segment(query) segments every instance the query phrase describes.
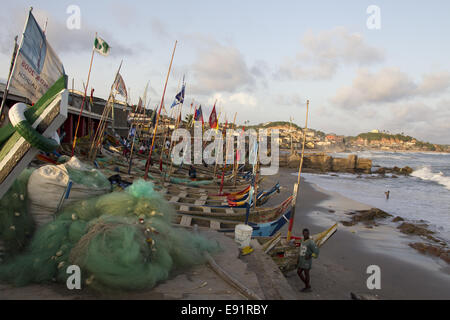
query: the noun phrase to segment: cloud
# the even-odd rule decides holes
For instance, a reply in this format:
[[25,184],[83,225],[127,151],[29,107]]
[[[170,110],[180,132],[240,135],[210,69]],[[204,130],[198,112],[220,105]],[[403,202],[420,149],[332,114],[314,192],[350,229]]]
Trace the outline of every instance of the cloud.
[[251,71],[247,65],[241,52],[237,49],[231,46],[222,45],[218,43],[214,43],[207,46],[204,50],[200,50],[196,60],[191,67],[191,72],[194,78],[194,82],[191,87],[191,92],[195,94],[208,95],[217,92],[224,92],[233,93],[242,88],[252,86],[255,81]]
[[420,96],[428,96],[432,94],[438,94],[448,89],[450,85],[450,73],[446,72],[430,73],[423,76],[421,82],[417,83],[405,73],[398,68],[386,67],[375,73],[373,73],[364,68],[358,70],[351,86],[346,86],[337,90],[336,94],[331,100],[332,103],[343,108],[359,108],[364,105],[368,104],[372,104],[393,102]]
[[217,93],[208,99],[208,104],[213,105],[216,100],[218,105],[226,106],[228,110],[230,106],[238,108],[244,107],[248,108],[248,107],[252,108],[257,106],[258,102],[257,98],[251,94],[246,92],[239,92],[231,94]]
[[446,144],[450,144],[450,100],[446,99],[442,99],[433,103],[420,101],[408,103],[408,104],[401,103],[391,104],[389,107],[389,115],[384,118],[380,123],[383,128],[393,132],[402,132],[428,142]]
[[169,32],[165,23],[164,23],[159,19],[155,17],[152,17],[150,21],[150,25],[152,32],[160,38],[163,39],[171,39],[173,38]]
[[276,78],[284,80],[313,79],[311,80],[324,80],[332,78],[340,66],[345,65],[355,65],[360,66],[371,65],[379,62],[384,59],[384,55],[382,51],[365,43],[361,34],[349,32],[345,27],[337,27],[315,34],[311,31],[307,31],[301,42],[304,50],[296,55],[294,58],[287,58],[275,74]]
[[[106,40],[111,47],[111,56],[126,56],[134,54],[134,50],[127,46],[122,45],[107,29],[95,27],[87,23],[86,19],[81,18],[81,27],[79,30],[75,29],[71,30],[67,28],[65,19],[69,16],[64,14],[62,17],[52,15],[47,11],[39,9],[33,9],[33,14],[42,29],[48,18],[46,33],[48,41],[58,54],[71,53],[76,53],[82,50],[91,50],[93,43],[96,31],[98,31],[99,36]],[[17,8],[13,8],[9,11],[9,15],[1,14],[2,22],[8,27],[0,32],[2,41],[0,43],[2,49],[1,52],[4,53],[11,51],[12,45],[13,34],[18,34],[20,39],[22,31],[28,12],[29,11]],[[12,37],[7,42],[4,39],[8,37]]]

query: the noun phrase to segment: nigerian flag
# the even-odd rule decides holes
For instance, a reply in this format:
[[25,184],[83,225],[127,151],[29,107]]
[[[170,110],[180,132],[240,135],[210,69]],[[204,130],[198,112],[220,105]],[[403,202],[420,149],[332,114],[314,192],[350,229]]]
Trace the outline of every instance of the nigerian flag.
[[110,47],[105,41],[96,35],[94,43],[94,47],[95,51],[96,51],[102,55],[105,56],[109,55]]

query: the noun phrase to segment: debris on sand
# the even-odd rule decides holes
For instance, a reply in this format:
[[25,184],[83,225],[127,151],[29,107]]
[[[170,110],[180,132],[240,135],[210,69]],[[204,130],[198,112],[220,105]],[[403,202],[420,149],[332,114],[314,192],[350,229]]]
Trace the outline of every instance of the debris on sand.
[[352,221],[341,221],[341,223],[345,226],[352,226],[360,222],[362,222],[367,226],[372,226],[377,224],[375,223],[377,219],[384,219],[393,216],[388,213],[383,211],[383,210],[376,208],[372,208],[368,210],[360,210],[355,212],[351,212],[350,215],[352,215],[351,220]]

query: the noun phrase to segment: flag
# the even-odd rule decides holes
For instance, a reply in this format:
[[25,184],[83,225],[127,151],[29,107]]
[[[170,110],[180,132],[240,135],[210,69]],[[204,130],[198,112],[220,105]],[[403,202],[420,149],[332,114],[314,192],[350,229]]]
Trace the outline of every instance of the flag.
[[141,109],[143,101],[142,101],[141,97],[139,97],[139,101],[137,106],[134,112],[136,113],[140,113],[139,112]]
[[91,88],[90,101],[90,105],[93,106],[93,98],[94,88]]
[[96,35],[94,42],[94,50],[104,56],[108,56],[110,51],[110,46],[102,39]]
[[10,86],[14,88],[33,103],[37,102],[48,89],[65,73],[63,65],[54,51],[48,42],[44,33],[38,24],[30,10],[20,45],[15,60],[10,81]]
[[195,111],[194,120],[196,121],[200,121],[201,118],[201,120],[203,125],[204,120],[203,122],[203,117],[202,113],[201,104],[198,109]]
[[177,105],[179,104],[183,104],[184,100],[185,92],[185,84],[183,83],[181,91],[175,96],[175,99],[171,107],[172,108]]
[[157,105],[153,111],[151,121],[152,126],[154,127],[156,123],[157,111],[158,106]]
[[209,122],[210,128],[217,129],[218,125],[217,117],[216,113],[215,104],[214,105],[212,111],[209,118]]
[[114,88],[116,92],[122,96],[127,100],[127,92],[125,84],[123,79],[119,72],[117,75],[114,84]]

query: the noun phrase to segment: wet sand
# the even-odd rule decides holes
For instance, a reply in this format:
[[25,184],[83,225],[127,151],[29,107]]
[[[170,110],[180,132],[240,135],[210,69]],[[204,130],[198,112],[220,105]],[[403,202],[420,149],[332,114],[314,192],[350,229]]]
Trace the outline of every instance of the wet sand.
[[[408,246],[409,242],[420,241],[420,238],[401,234],[389,221],[380,221],[379,226],[369,229],[362,225],[346,227],[339,223],[338,230],[330,240],[322,247],[319,258],[314,260],[311,275],[311,284],[314,290],[310,293],[301,293],[300,289],[304,286],[294,271],[287,274],[288,281],[298,293],[298,299],[350,299],[350,292],[374,295],[381,299],[450,299],[450,266],[439,259],[423,255]],[[303,228],[308,227],[312,234],[321,231],[335,223],[346,219],[346,212],[371,208],[366,205],[344,197],[340,194],[321,190],[316,186],[307,182],[302,177],[294,227],[294,235],[300,235]],[[280,168],[279,174],[275,176],[267,176],[262,187],[266,187],[278,181],[284,187],[281,193],[271,198],[267,205],[274,205],[292,193],[292,189],[297,180],[296,176],[291,174],[296,170]],[[366,282],[369,276],[366,272],[368,265],[378,265],[381,270],[381,289],[368,290]],[[282,228],[283,233],[287,232],[287,225]]]

